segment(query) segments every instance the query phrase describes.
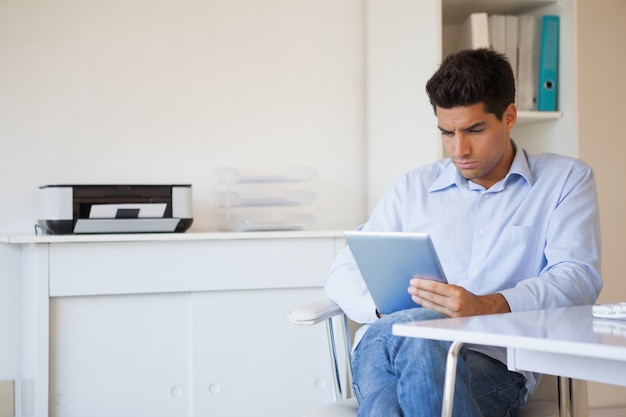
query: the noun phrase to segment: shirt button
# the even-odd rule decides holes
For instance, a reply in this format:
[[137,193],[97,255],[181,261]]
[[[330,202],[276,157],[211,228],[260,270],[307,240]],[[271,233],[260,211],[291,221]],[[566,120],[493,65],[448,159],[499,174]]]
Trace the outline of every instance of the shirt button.
[[484,198],[485,200],[490,198],[489,194],[484,194],[483,196],[483,200]]
[[481,230],[478,231],[478,233],[480,236],[484,236],[485,235],[485,231],[481,229]]

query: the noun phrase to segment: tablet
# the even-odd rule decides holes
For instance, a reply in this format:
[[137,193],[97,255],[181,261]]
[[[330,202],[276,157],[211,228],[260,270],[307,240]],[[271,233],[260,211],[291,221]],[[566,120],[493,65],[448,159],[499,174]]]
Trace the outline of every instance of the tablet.
[[410,279],[416,276],[435,280],[443,282],[447,281],[431,239],[427,233],[345,231],[344,236],[379,313],[386,314],[405,309],[421,307],[412,300],[410,295],[407,291]]

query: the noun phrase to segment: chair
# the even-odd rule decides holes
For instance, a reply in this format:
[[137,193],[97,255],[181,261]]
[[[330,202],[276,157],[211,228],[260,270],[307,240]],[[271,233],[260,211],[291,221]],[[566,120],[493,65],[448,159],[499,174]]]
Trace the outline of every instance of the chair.
[[[333,373],[334,397],[334,402],[323,405],[307,413],[304,417],[355,417],[358,410],[358,404],[351,391],[351,376],[350,357],[352,336],[355,324],[350,321],[339,307],[332,301],[324,299],[298,306],[289,311],[289,319],[293,324],[302,325],[315,325],[325,321],[326,326]],[[585,381],[575,380],[569,378],[544,375],[535,393],[529,397],[527,404],[520,411],[517,417],[584,417],[588,416],[587,395],[587,386]]]

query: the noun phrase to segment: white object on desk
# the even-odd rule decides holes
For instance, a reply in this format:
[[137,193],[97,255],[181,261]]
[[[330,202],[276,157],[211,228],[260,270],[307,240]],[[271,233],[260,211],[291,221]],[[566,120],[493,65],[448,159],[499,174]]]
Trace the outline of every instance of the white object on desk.
[[592,308],[592,315],[597,318],[616,319],[626,319],[626,301],[621,303],[606,304],[594,305]]

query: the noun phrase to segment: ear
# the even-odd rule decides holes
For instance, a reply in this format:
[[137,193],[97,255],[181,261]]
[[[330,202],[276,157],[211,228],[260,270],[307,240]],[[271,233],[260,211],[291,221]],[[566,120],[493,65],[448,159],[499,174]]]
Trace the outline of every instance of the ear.
[[517,109],[514,103],[510,103],[505,110],[503,116],[502,120],[506,129],[509,133],[515,125],[517,121]]

